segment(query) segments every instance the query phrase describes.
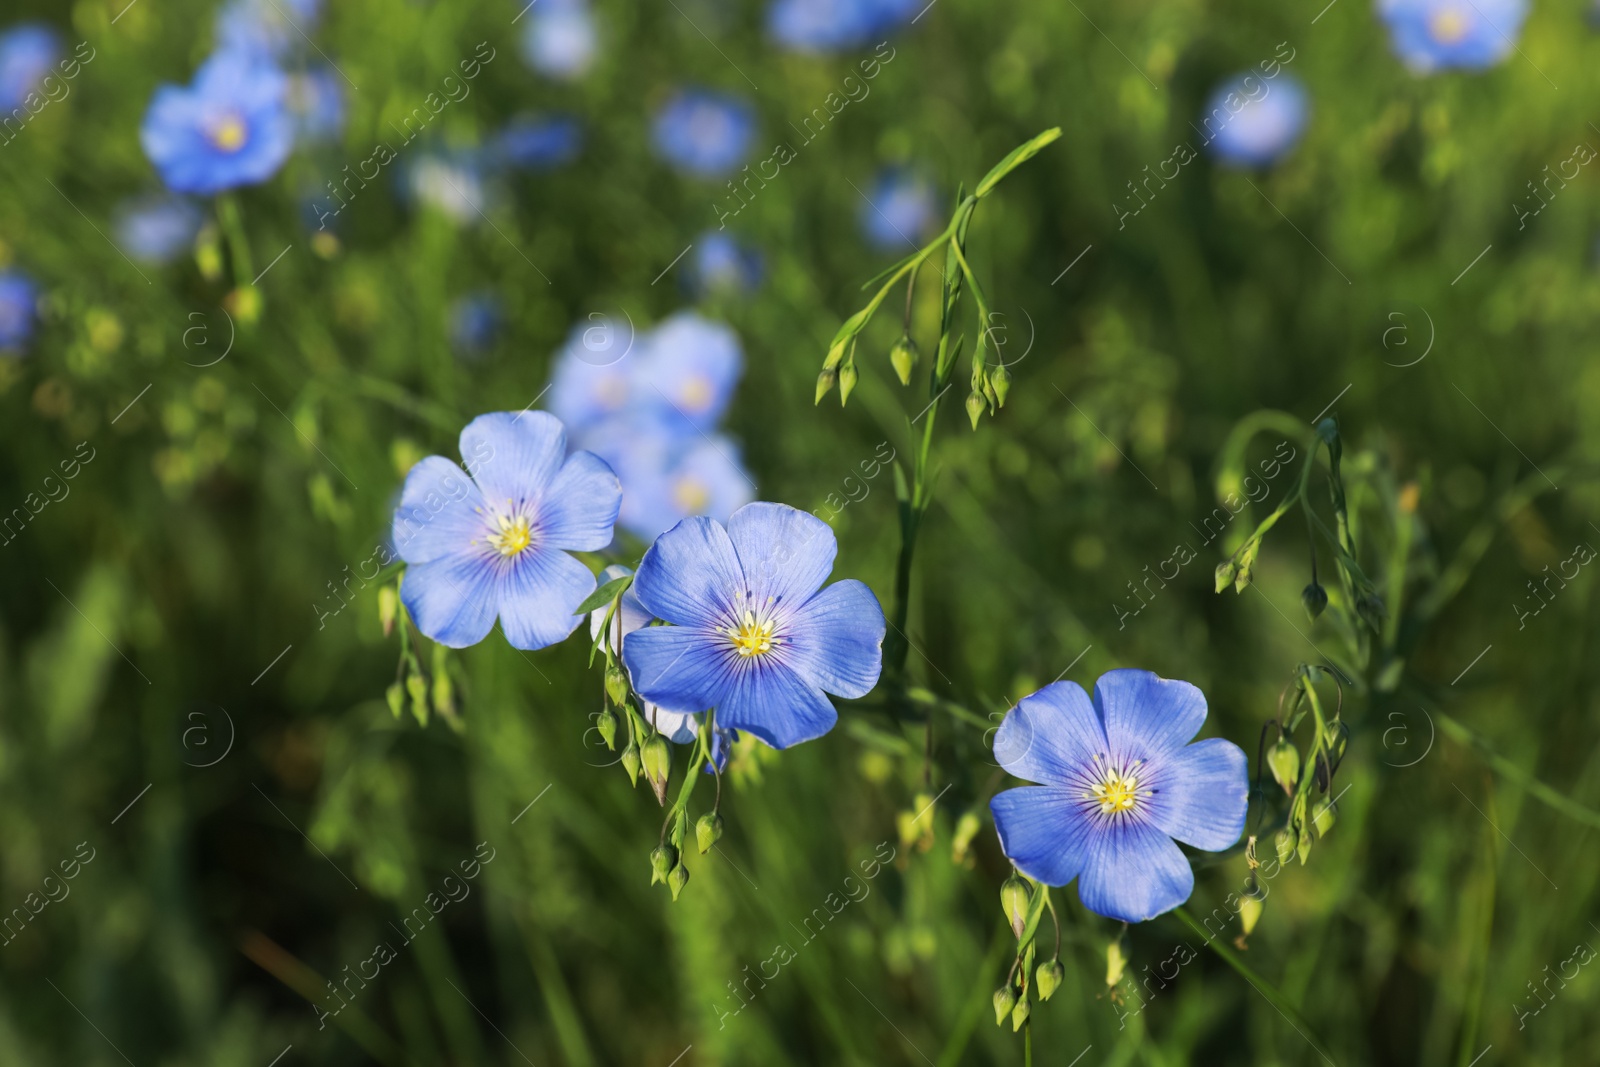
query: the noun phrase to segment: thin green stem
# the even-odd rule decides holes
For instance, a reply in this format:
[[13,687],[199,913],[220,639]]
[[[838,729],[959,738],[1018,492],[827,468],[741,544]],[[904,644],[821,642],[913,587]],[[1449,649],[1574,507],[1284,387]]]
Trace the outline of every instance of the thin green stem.
[[236,199],[230,193],[217,197],[217,206],[219,223],[226,237],[233,266],[235,287],[250,285],[255,276],[248,240]]

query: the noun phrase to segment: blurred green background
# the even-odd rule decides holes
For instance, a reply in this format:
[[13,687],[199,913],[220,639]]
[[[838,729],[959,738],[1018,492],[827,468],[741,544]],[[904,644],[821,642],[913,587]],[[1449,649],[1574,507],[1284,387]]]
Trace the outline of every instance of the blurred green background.
[[[891,37],[896,59],[729,227],[765,260],[757,289],[696,297],[673,259],[715,223],[722,183],[680,176],[650,152],[649,115],[675,87],[707,84],[752,102],[760,159],[871,50],[808,57],[777,49],[748,2],[593,3],[602,36],[593,70],[571,82],[538,77],[518,59],[518,3],[348,0],[325,11],[314,44],[351,79],[344,133],[235,197],[256,267],[262,307],[254,326],[222,315],[232,285],[185,254],[168,266],[134,265],[112,241],[118,204],[159,187],[137,131],[157,84],[186,81],[211,47],[212,5],[183,0],[10,2],[5,22],[36,17],[97,51],[71,89],[0,150],[0,260],[39,282],[39,324],[24,353],[0,360],[0,503],[9,511],[85,441],[94,458],[0,555],[0,908],[29,908],[62,860],[94,858],[0,950],[0,1064],[80,1065],[1021,1063],[1021,1036],[994,1026],[990,1001],[1012,951],[996,892],[1007,871],[986,812],[998,779],[980,726],[936,715],[930,765],[921,723],[895,723],[870,696],[820,742],[734,762],[726,836],[675,904],[647,882],[660,811],[586,731],[600,695],[581,640],[524,655],[493,636],[457,657],[462,729],[392,718],[383,700],[397,652],[380,634],[374,585],[319,628],[317,604],[382,541],[404,471],[482,411],[520,409],[540,394],[561,339],[591,312],[625,310],[641,328],[693,303],[739,332],[747,368],[727,424],[765,498],[816,509],[884,440],[903,452],[924,397],[889,371],[898,296],[864,336],[853,403],[811,405],[819,361],[864,281],[893,260],[861,237],[862,192],[884,166],[915,168],[948,204],[1015,144],[1052,125],[1064,135],[982,205],[969,240],[1015,359],[1010,403],[973,434],[954,403],[940,411],[937,497],[922,534],[911,614],[914,680],[984,719],[1062,673],[1087,687],[1106,668],[1135,665],[1196,683],[1210,699],[1207,733],[1254,747],[1295,664],[1333,655],[1351,675],[1339,823],[1306,864],[1279,874],[1244,957],[1297,1006],[1337,1064],[1597,1063],[1600,977],[1547,981],[1580,942],[1599,944],[1596,580],[1586,571],[1519,629],[1530,582],[1599,534],[1593,485],[1600,392],[1595,174],[1585,172],[1521,230],[1513,204],[1577,143],[1600,145],[1600,52],[1577,0],[1537,3],[1514,55],[1485,74],[1415,78],[1395,58],[1369,4],[938,2]],[[1304,434],[1331,403],[1363,495],[1394,630],[1382,656],[1348,657],[1299,608],[1308,550],[1296,515],[1270,537],[1251,590],[1216,595],[1211,570],[1246,532],[1243,518],[1133,619],[1114,607],[1217,503],[1218,456],[1236,422],[1266,408]],[[1063,891],[1065,987],[1033,1013],[1037,1062],[1056,1064],[1312,1064],[1324,1059],[1269,1002],[1209,951],[1126,1021],[1106,993],[1106,948],[1118,925],[1087,913]],[[508,178],[482,218],[365,190],[328,241],[307,220],[303,192],[356,161],[482,40],[501,53],[430,131],[439,150],[473,145],[528,108],[578,115],[585,145],[569,166]],[[1305,138],[1270,170],[1228,171],[1201,157],[1122,229],[1113,205],[1182,139],[1217,81],[1269,57],[1287,40],[1312,106]],[[353,969],[485,841],[494,856],[470,887],[324,1030],[303,992]],[[839,566],[890,600],[898,529],[888,474],[838,516]],[[452,353],[451,302],[481,289],[499,297],[504,329],[476,360]],[[1170,916],[1134,928],[1124,943],[1136,975],[1195,937]],[[896,857],[803,949],[796,927],[871,858]],[[1245,879],[1237,853],[1200,869],[1190,911],[1208,913]],[[800,951],[737,1017],[733,990],[785,941]],[[904,841],[897,823],[921,792],[939,795],[927,836]],[[925,351],[937,333],[937,286],[927,282],[913,311]],[[953,856],[952,826],[969,809],[985,821],[967,856]],[[1565,812],[1529,792],[1530,774],[1570,800]],[[1478,748],[1442,732],[1440,712],[1484,739]],[[1280,433],[1256,438],[1248,462],[1269,457]]]

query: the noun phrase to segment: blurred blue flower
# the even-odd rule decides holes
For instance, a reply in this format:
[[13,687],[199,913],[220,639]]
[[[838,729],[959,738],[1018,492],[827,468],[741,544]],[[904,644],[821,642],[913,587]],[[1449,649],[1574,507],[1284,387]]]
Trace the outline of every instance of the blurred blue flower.
[[638,694],[668,710],[697,711],[715,708],[718,726],[749,732],[773,748],[784,748],[825,734],[838,719],[826,693],[852,699],[867,695],[879,679],[885,620],[875,595],[860,581],[844,580],[822,589],[838,550],[833,532],[822,520],[783,504],[759,502],[740,508],[725,526],[704,516],[686,519],[657,539],[642,559],[633,588],[645,610],[672,625],[643,627],[624,638],[623,657]]
[[0,354],[17,355],[31,337],[34,329],[38,294],[37,286],[31,279],[17,271],[0,271]]
[[878,250],[908,252],[917,249],[935,221],[936,204],[934,190],[927,182],[903,169],[894,168],[881,172],[869,191],[867,202],[860,208],[860,224],[870,244]]
[[216,39],[219,50],[248,50],[260,52],[271,57],[280,57],[305,40],[315,30],[321,7],[321,0],[231,0],[218,13],[216,25]]
[[432,206],[459,223],[478,220],[488,201],[488,193],[478,152],[456,151],[448,153],[428,152],[410,160],[403,170],[406,191],[416,202]]
[[643,407],[656,409],[658,420],[680,435],[689,436],[713,429],[725,411],[742,373],[743,356],[739,339],[730,327],[687,310],[668,317],[650,333],[638,366],[638,397]]
[[1128,922],[1145,921],[1181,905],[1193,892],[1193,870],[1173,839],[1207,851],[1222,851],[1236,842],[1244,828],[1249,792],[1246,757],[1239,747],[1221,738],[1190,744],[1207,714],[1205,696],[1190,683],[1162,679],[1148,671],[1119,669],[1100,676],[1092,701],[1078,684],[1058,681],[1021,700],[1007,715],[993,740],[996,759],[1010,774],[1039,785],[1002,791],[990,801],[1003,851],[1024,874],[1047,885],[1061,886],[1077,878],[1080,901],[1094,913]]
[[637,398],[635,338],[631,322],[596,313],[574,326],[562,348],[555,357],[548,406],[577,436],[586,440],[589,431],[624,412]]
[[124,202],[118,210],[115,222],[117,244],[133,258],[149,263],[164,264],[179,256],[191,247],[203,221],[203,213],[191,200],[168,194],[154,194]]
[[696,239],[685,277],[690,290],[700,295],[735,295],[749,293],[759,285],[763,272],[761,255],[756,251],[741,244],[731,234],[711,229]]
[[55,32],[45,25],[37,23],[22,23],[0,34],[0,110],[9,112],[23,103],[30,91],[36,89],[44,77],[51,72],[61,55],[61,44]]
[[748,154],[755,132],[754,109],[743,99],[707,90],[691,89],[677,92],[656,114],[653,125],[653,142],[659,155],[673,165],[691,174],[702,177],[716,177],[733,171]]
[[754,483],[740,462],[738,446],[720,434],[677,441],[663,433],[651,433],[649,422],[629,426],[617,424],[610,428],[602,427],[593,443],[594,449],[611,463],[623,485],[623,497],[618,524],[644,541],[651,541],[686,517],[705,515],[722,522],[754,498]]
[[1501,62],[1513,49],[1528,11],[1527,0],[1378,0],[1378,12],[1389,28],[1393,50],[1414,71],[1421,74],[1449,68],[1482,70]]
[[407,567],[401,586],[401,599],[422,634],[451,648],[467,647],[485,639],[498,616],[507,642],[523,650],[540,649],[568,637],[581,619],[573,612],[596,587],[595,576],[569,551],[598,551],[610,544],[622,490],[613,471],[600,459],[587,451],[567,454],[566,434],[558,419],[541,411],[491,413],[477,417],[460,433],[459,448],[468,472],[442,456],[428,456],[409,471],[393,525],[394,542]]
[[572,81],[590,70],[598,50],[599,36],[594,16],[585,0],[540,0],[529,13],[522,31],[521,46],[524,59],[534,70],[553,78]]
[[479,356],[492,346],[498,336],[502,322],[502,314],[499,300],[493,293],[479,292],[457,298],[452,304],[449,313],[449,333],[451,344],[456,353],[469,358]]
[[279,70],[253,53],[217,52],[202,65],[190,86],[163,85],[154,93],[139,132],[142,146],[168,188],[176,192],[210,194],[266,180],[282,166],[293,145],[294,123],[285,105],[286,79]]
[[342,77],[331,66],[321,66],[290,76],[288,88],[288,104],[296,119],[298,134],[303,140],[313,142],[335,140],[342,134],[346,117],[346,104]]
[[1308,97],[1300,83],[1287,73],[1270,80],[1247,74],[1221,84],[1209,100],[1199,126],[1208,138],[1206,145],[1222,163],[1249,167],[1266,166],[1292,148],[1304,131],[1309,112]]
[[827,53],[868,44],[915,15],[926,5],[915,0],[776,0],[768,9],[767,27],[770,34],[782,47],[792,51],[811,53]]
[[576,117],[563,115],[550,116],[524,116],[513,120],[493,139],[492,156],[501,165],[535,171],[549,170],[575,160],[582,146],[582,125]]

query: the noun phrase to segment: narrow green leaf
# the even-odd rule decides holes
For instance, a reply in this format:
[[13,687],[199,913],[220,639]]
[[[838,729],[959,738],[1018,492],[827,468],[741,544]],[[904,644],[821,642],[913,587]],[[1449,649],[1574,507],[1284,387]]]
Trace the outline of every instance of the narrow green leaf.
[[618,597],[632,583],[633,575],[629,574],[611,580],[600,586],[574,610],[574,615],[585,615]]
[[1061,131],[1058,126],[1045,131],[1015,149],[994,166],[979,184],[974,193],[975,198],[982,198],[1011,172],[1061,136]]

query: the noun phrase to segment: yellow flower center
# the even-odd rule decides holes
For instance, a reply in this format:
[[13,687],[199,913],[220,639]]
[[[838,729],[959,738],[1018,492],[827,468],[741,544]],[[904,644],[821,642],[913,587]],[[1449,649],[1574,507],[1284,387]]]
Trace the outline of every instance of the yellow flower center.
[[239,116],[231,114],[226,116],[209,130],[209,138],[216,147],[226,152],[237,152],[244,144],[247,138],[247,127]]
[[694,412],[704,411],[709,405],[713,397],[713,390],[710,382],[704,376],[696,376],[687,380],[683,385],[680,395],[685,407]]
[[702,513],[710,503],[710,494],[704,485],[691,479],[686,478],[678,481],[673,490],[674,501],[680,510],[689,515],[696,515]]
[[488,542],[504,557],[511,558],[528,548],[532,540],[532,535],[527,517],[521,514],[509,519],[503,516],[494,516],[499,530],[488,537]]
[[1102,814],[1111,815],[1132,811],[1136,808],[1139,797],[1152,795],[1152,791],[1148,790],[1141,794],[1138,788],[1139,782],[1136,772],[1143,761],[1138,760],[1122,768],[1117,768],[1101,765],[1102,756],[1097,755],[1095,759],[1097,764],[1096,771],[1101,777],[1083,796],[1086,800],[1097,803]]
[[742,657],[748,657],[766,654],[782,641],[774,634],[775,622],[769,618],[758,618],[753,610],[747,609],[738,625],[726,627],[725,631],[737,653]]
[[1433,15],[1429,24],[1430,33],[1438,43],[1448,45],[1456,43],[1465,37],[1470,27],[1470,20],[1459,8],[1447,7]]

